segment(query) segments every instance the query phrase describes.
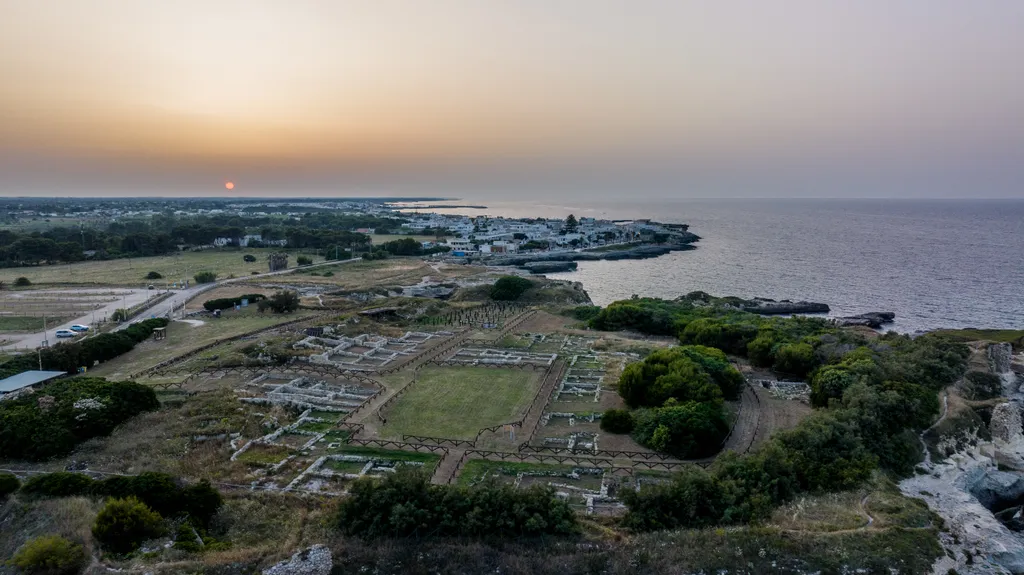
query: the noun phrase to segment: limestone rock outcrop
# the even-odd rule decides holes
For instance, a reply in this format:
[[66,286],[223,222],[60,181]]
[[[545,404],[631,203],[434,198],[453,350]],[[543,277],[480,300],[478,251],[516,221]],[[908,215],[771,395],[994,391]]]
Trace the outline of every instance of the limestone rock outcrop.
[[315,545],[307,549],[296,553],[289,559],[262,571],[263,575],[329,575],[333,566],[331,551],[325,545]]

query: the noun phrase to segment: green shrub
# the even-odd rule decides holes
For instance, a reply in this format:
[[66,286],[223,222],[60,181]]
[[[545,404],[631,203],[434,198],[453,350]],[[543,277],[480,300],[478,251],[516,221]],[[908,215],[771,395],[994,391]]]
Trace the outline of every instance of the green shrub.
[[262,312],[269,309],[275,313],[288,313],[298,309],[300,301],[297,292],[290,290],[285,290],[274,293],[269,299],[266,299],[258,302],[258,310]]
[[634,415],[634,423],[633,437],[639,443],[657,451],[668,453],[680,458],[697,458],[711,455],[720,450],[723,439],[728,435],[729,427],[721,400],[704,402],[691,401],[675,405],[672,399],[664,407],[638,410]]
[[31,281],[26,277],[18,277],[14,282],[14,287],[27,287],[31,285]]
[[243,256],[243,261],[247,263],[253,263],[257,261],[257,259],[254,255],[248,254],[247,254]]
[[533,286],[533,282],[528,279],[518,276],[505,276],[498,279],[492,288],[490,294],[491,299],[499,301],[516,301],[529,289]]
[[[77,377],[53,381],[47,385],[46,394],[54,398],[54,407],[45,411],[40,407],[37,395],[24,396],[0,402],[0,453],[12,459],[43,460],[70,452],[77,444],[93,437],[108,435],[117,426],[138,414],[159,408],[159,402],[152,387],[130,382],[110,382],[99,378]],[[75,409],[74,403],[84,399],[96,400],[102,407],[90,409]],[[131,340],[118,332],[117,337],[127,340],[130,350]],[[86,341],[100,340],[103,335]]]
[[632,416],[629,411],[620,409],[612,409],[604,412],[600,420],[600,428],[605,431],[618,434],[627,434],[632,432],[634,425],[634,421]]
[[577,320],[589,322],[593,319],[600,313],[601,309],[599,306],[586,305],[568,309],[567,315]]
[[964,377],[964,389],[968,399],[977,400],[986,400],[1001,396],[1003,392],[1001,379],[996,375],[986,372],[975,370],[967,372]]
[[72,575],[78,573],[86,564],[87,556],[83,546],[56,535],[37,537],[26,542],[15,554],[9,563],[22,572],[31,575]]
[[817,366],[818,361],[814,353],[814,349],[811,345],[804,343],[783,344],[778,348],[774,365],[774,369],[780,372],[794,375],[801,378],[805,377]]
[[202,551],[202,547],[191,524],[187,522],[182,522],[178,527],[175,534],[173,546],[174,549],[191,553],[197,553]]
[[0,499],[2,499],[8,495],[16,492],[20,488],[21,484],[17,477],[9,473],[0,473]]
[[567,501],[557,499],[552,487],[535,485],[525,489],[516,489],[511,486],[488,483],[472,488],[430,484],[428,475],[411,467],[403,467],[382,480],[360,479],[352,485],[349,496],[342,501],[335,524],[345,534],[364,538],[433,536],[446,537],[497,537],[508,538],[571,534],[577,530],[577,520]]
[[92,528],[93,535],[103,548],[114,553],[129,553],[137,549],[145,541],[165,534],[162,517],[133,496],[125,499],[111,499],[99,513]]
[[744,381],[742,375],[730,365],[724,353],[719,350],[702,346],[683,346],[653,352],[641,362],[628,365],[620,377],[618,392],[630,407],[659,407],[672,397],[679,402],[693,401],[704,402],[723,398],[734,399],[738,397]]
[[46,474],[37,475],[28,479],[21,488],[22,493],[35,497],[66,497],[86,495],[91,492],[94,482],[91,478],[84,474],[60,471]]
[[297,256],[296,261],[298,266],[306,266],[310,265],[314,262],[310,257],[306,256]]
[[149,271],[146,276],[145,279],[152,280],[161,279],[164,277],[159,272],[153,271]]
[[223,504],[223,499],[220,493],[205,479],[197,484],[189,486],[183,489],[177,503],[180,509],[186,513],[196,524],[206,527]]
[[197,284],[203,284],[212,283],[216,281],[217,275],[215,272],[209,271],[201,271],[194,275],[194,279]]
[[231,309],[241,304],[243,299],[248,300],[249,304],[254,304],[260,301],[267,299],[263,294],[244,294],[234,298],[219,298],[208,300],[203,303],[203,307],[208,311]]

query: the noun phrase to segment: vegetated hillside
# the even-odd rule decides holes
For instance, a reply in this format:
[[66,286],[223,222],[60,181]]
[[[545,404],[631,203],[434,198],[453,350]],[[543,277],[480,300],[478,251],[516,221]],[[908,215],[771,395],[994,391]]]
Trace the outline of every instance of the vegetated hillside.
[[[940,410],[936,392],[958,380],[966,370],[969,351],[965,345],[936,334],[913,338],[892,333],[870,340],[835,327],[823,320],[795,317],[770,319],[718,305],[696,305],[691,302],[639,298],[614,303],[591,316],[590,325],[600,329],[632,329],[647,333],[677,335],[682,343],[715,347],[750,359],[753,364],[772,368],[790,377],[806,378],[811,384],[813,400],[820,410],[793,429],[776,435],[770,442],[748,455],[724,454],[708,469],[679,474],[671,484],[654,486],[623,495],[630,510],[623,523],[634,530],[649,530],[754,522],[766,519],[775,507],[801,494],[853,489],[868,479],[876,468],[898,476],[909,473],[922,455],[916,433],[930,425]],[[665,369],[651,373],[649,388],[657,391],[694,385],[701,377],[684,365],[672,374],[671,361]],[[667,424],[663,435],[679,436],[696,422],[683,420]],[[674,408],[679,400],[670,392],[662,405]],[[636,373],[635,367],[622,376],[625,383]]]

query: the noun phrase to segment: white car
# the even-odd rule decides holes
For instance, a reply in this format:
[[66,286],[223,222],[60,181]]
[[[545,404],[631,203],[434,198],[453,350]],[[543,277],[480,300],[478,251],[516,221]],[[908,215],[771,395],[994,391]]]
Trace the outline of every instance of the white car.
[[84,332],[90,330],[89,326],[84,325],[80,324],[75,324],[70,327],[70,331],[71,330],[75,332]]
[[69,329],[60,329],[55,331],[55,337],[62,338],[75,337],[77,334]]

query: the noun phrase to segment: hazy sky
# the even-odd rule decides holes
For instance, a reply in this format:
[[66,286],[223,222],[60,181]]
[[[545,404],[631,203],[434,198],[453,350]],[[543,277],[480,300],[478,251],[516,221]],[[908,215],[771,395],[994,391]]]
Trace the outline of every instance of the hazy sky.
[[516,189],[536,194],[618,194],[627,189],[657,196],[919,196],[1024,197],[1024,3],[1020,0],[665,0],[406,0],[0,0],[0,193],[11,195],[136,194],[224,194],[223,182],[234,180],[236,194],[385,193],[476,196]]

